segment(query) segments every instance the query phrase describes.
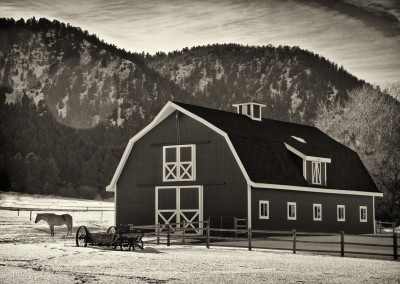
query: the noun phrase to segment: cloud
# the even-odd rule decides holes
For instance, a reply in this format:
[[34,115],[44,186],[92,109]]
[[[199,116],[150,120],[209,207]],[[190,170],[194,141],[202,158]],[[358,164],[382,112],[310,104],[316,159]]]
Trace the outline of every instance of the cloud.
[[[175,0],[171,1],[129,1],[117,0],[83,1],[71,0],[67,2],[59,0],[14,1],[4,0],[0,4],[1,16],[18,18],[22,17],[27,18],[34,16],[60,20],[88,30],[108,42],[130,51],[154,53],[158,51],[171,51],[188,47],[213,43],[237,43],[255,45],[295,45],[319,54],[341,65],[360,78],[372,83],[381,83],[400,79],[400,35],[396,31],[396,27],[376,25],[376,19],[369,21],[365,14],[362,18],[351,15],[316,4],[298,1],[236,1],[232,0],[198,1]],[[389,33],[382,32],[382,29],[392,29]]]

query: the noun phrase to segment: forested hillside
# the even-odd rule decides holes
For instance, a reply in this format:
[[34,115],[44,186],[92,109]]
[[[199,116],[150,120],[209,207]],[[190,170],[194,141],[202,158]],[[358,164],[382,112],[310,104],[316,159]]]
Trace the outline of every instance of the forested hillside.
[[314,116],[318,101],[324,102],[347,97],[347,91],[360,86],[364,83],[335,64],[320,56],[296,47],[282,47],[262,46],[252,47],[233,44],[196,47],[167,54],[161,53],[146,59],[151,67],[180,86],[190,94],[197,103],[215,108],[230,109],[233,103],[251,100],[262,102],[267,105],[265,113],[268,118],[305,123],[309,124]]
[[264,115],[269,118],[308,123],[312,123],[318,102],[347,97],[347,90],[360,86],[364,83],[322,57],[296,47],[248,47],[236,45],[215,45],[186,49],[168,54],[160,53],[154,55],[134,54],[105,43],[86,31],[56,21],[0,19],[0,147],[1,188],[27,192],[57,193],[62,195],[92,197],[99,192],[104,195],[104,188],[109,182],[128,140],[151,120],[168,100],[174,100],[203,105],[219,109],[232,110],[231,103],[249,100],[255,100],[267,105]]

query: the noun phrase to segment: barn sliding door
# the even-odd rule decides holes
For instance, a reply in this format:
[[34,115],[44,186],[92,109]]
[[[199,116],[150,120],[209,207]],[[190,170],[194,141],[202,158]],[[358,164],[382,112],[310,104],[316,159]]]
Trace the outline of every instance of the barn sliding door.
[[184,221],[186,222],[185,227],[194,230],[187,230],[186,233],[202,234],[202,231],[198,229],[203,227],[202,224],[191,224],[191,222],[199,222],[203,221],[203,214],[202,210],[203,206],[202,186],[192,186],[170,187],[156,187],[155,199],[155,218],[156,224],[160,223],[162,231],[166,229],[166,225],[171,224],[171,228],[180,227],[180,225],[175,225],[175,223],[180,223]]

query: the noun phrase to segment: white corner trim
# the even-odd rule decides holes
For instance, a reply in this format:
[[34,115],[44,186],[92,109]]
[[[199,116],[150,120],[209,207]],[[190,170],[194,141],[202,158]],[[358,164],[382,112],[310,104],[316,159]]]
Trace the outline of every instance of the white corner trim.
[[372,218],[373,222],[374,236],[377,232],[376,229],[376,225],[375,210],[375,197],[372,197],[373,206],[372,204],[373,215]]
[[293,153],[300,157],[304,160],[309,161],[315,161],[320,162],[331,163],[331,159],[330,158],[316,157],[312,156],[308,156],[302,153],[288,144],[286,143],[284,143],[286,148]]
[[250,185],[255,188],[281,189],[284,190],[302,191],[309,192],[325,193],[334,194],[354,195],[365,196],[370,196],[383,197],[383,194],[381,193],[370,192],[360,191],[342,190],[338,189],[329,189],[325,188],[309,187],[296,186],[288,185],[273,184],[259,183],[250,182]]
[[251,207],[252,203],[251,196],[251,187],[248,183],[247,188],[247,229],[250,229],[252,226],[252,217],[251,213],[252,213]]

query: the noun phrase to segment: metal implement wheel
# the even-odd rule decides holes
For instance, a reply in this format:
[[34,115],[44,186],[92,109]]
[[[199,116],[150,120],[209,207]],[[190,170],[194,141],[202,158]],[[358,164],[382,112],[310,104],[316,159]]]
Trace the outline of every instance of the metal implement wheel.
[[130,250],[131,245],[130,244],[128,240],[125,240],[121,239],[120,242],[120,250],[123,251]]
[[80,226],[77,231],[76,234],[76,245],[79,247],[86,247],[88,242],[88,237],[89,233],[86,227],[84,226]]
[[116,227],[114,226],[110,226],[107,231],[107,233],[116,233]]
[[[114,226],[110,226],[107,231],[107,233],[110,233],[115,234],[116,232],[116,227]],[[117,246],[117,245],[112,246],[114,245],[113,244],[113,242],[109,243],[106,244],[107,247],[113,246],[114,250]]]
[[134,250],[137,248],[141,250],[145,249],[144,248],[143,240],[138,240],[140,241],[135,242],[133,247],[133,251]]

